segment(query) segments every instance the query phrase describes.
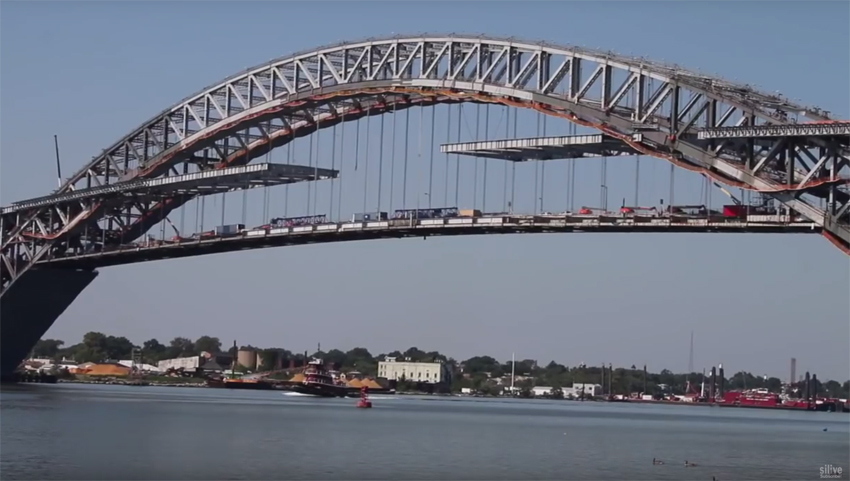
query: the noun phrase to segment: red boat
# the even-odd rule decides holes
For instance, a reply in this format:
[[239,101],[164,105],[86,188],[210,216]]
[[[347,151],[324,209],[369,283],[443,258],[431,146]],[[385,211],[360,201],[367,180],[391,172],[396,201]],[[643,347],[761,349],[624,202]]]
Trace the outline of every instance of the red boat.
[[734,391],[728,392],[717,402],[722,405],[746,407],[771,408],[798,410],[829,411],[837,411],[842,409],[843,405],[837,399],[821,398],[816,398],[808,402],[804,399],[784,399],[778,394],[768,392],[765,388],[745,391]]
[[777,407],[783,404],[779,394],[770,393],[765,390],[750,390],[748,391],[732,391],[725,393],[721,401],[724,404],[739,406],[766,407]]

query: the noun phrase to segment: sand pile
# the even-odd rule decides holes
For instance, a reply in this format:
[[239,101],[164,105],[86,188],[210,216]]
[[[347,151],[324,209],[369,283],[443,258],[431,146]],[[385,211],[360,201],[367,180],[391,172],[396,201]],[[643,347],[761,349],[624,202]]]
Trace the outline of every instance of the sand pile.
[[362,383],[362,385],[364,385],[371,389],[383,389],[383,387],[374,380],[372,379],[365,379]]
[[299,383],[304,381],[305,380],[305,376],[301,373],[296,373],[290,380],[290,382],[297,382]]
[[363,384],[359,379],[354,378],[347,383],[348,386],[354,388],[360,388],[364,385]]

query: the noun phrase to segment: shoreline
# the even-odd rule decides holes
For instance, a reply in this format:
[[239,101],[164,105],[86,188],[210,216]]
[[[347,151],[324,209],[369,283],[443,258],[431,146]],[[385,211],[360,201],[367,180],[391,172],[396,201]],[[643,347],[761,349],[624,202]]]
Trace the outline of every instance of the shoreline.
[[[647,404],[652,405],[675,406],[731,408],[758,409],[780,411],[788,411],[819,412],[815,409],[809,410],[785,406],[771,406],[741,405],[717,403],[678,402],[658,400],[618,400],[598,399],[578,400],[542,398],[521,398],[505,396],[489,396],[436,393],[395,392],[396,396],[417,396],[433,398],[454,398],[473,399],[477,398],[498,399],[547,400],[553,401],[603,403],[624,404]],[[174,387],[199,388],[212,388],[204,382],[182,383],[177,382],[143,381],[138,382],[118,380],[95,380],[59,379],[57,383],[76,384],[94,384],[105,385]],[[837,410],[835,411],[820,411],[825,412],[849,413],[847,411]],[[279,391],[288,391],[285,389],[271,389]]]

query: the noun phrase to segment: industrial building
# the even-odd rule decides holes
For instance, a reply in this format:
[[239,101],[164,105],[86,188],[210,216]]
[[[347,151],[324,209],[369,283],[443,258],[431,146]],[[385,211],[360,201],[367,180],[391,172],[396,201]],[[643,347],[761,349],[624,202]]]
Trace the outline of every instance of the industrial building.
[[441,362],[414,362],[409,360],[399,361],[392,357],[386,357],[385,360],[378,363],[378,377],[382,378],[394,383],[400,380],[404,380],[420,384],[433,385],[443,385],[448,386],[451,382],[451,371],[445,363]]
[[574,397],[579,397],[583,392],[585,396],[590,396],[594,397],[602,395],[602,386],[598,384],[584,383],[573,383],[572,387],[563,388],[562,391],[565,397],[571,395]]
[[[579,397],[583,394],[586,396],[594,397],[602,395],[602,388],[600,384],[579,383],[575,383],[570,387],[565,387],[561,389],[564,397]],[[549,386],[536,386],[531,389],[532,395],[536,397],[553,395],[554,388]]]

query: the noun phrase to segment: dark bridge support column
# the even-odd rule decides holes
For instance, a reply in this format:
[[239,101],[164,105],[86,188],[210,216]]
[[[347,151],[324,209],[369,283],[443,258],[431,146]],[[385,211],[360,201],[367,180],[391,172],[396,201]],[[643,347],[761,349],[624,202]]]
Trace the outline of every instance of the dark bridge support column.
[[0,373],[3,379],[8,379],[20,363],[28,354],[37,342],[57,319],[76,298],[99,274],[95,271],[34,268],[28,271],[7,290],[0,299]]

